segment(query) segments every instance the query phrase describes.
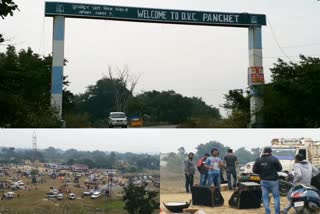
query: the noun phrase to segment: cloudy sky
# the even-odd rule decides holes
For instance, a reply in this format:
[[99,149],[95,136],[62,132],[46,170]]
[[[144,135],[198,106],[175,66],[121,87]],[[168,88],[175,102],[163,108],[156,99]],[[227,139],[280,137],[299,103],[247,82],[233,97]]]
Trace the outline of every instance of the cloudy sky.
[[[65,55],[69,62],[65,68],[65,72],[71,82],[70,90],[75,93],[85,92],[87,86],[93,83],[107,73],[108,65],[121,67],[128,65],[133,75],[142,75],[136,89],[136,93],[149,90],[165,90],[172,89],[187,96],[196,96],[201,97],[208,103],[214,106],[218,106],[223,103],[223,94],[230,89],[247,87],[248,47],[247,29],[198,26],[189,26],[124,22],[100,20],[67,19],[66,24]],[[262,0],[256,1],[246,0],[124,0],[67,0],[71,2],[77,2],[144,7],[212,11],[262,13],[267,15],[268,26],[263,28],[263,44],[264,66],[267,80],[271,80],[269,69],[278,57],[283,57],[285,53],[292,61],[296,61],[300,53],[313,56],[320,56],[320,31],[318,27],[320,18],[320,2],[313,0]],[[29,46],[41,54],[51,54],[52,42],[52,18],[44,18],[44,0],[14,0],[20,6],[20,12],[16,12],[14,16],[0,21],[0,32],[20,49]],[[0,51],[4,50],[6,46],[2,45]],[[278,44],[282,47],[284,53],[279,49]]]
[[195,147],[200,144],[204,144],[210,141],[217,141],[236,150],[241,147],[249,149],[256,147],[261,147],[270,145],[272,138],[299,138],[303,137],[310,138],[320,141],[320,129],[195,129],[185,130],[179,129],[177,130],[161,130],[161,153],[176,152],[179,147],[183,146],[187,152],[196,152]]
[[79,150],[88,151],[100,150],[101,151],[109,151],[141,153],[159,154],[160,148],[159,130],[147,129],[127,129],[125,130],[115,129],[110,130],[102,129],[27,129],[0,129],[0,146],[7,147],[25,148],[30,149],[32,148],[32,139],[34,132],[37,138],[37,147],[40,149],[44,149],[51,146],[65,150],[72,148]]

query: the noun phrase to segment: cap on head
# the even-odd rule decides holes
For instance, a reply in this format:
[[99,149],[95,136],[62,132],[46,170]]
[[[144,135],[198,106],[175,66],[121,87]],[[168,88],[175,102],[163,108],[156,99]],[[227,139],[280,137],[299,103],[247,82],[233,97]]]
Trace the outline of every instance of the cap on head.
[[194,156],[194,153],[191,152],[187,155],[190,156],[190,155]]
[[295,157],[296,160],[300,162],[301,161],[303,161],[304,157],[302,154],[297,154]]
[[232,153],[233,151],[230,147],[228,150],[228,153]]
[[265,147],[263,153],[272,153],[272,149],[270,147],[266,147],[266,149]]

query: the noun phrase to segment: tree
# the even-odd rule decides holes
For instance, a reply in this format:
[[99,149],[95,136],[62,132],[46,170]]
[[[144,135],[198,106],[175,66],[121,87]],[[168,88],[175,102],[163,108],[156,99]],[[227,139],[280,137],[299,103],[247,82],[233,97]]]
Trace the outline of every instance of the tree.
[[248,96],[249,92],[249,91],[244,92],[243,90],[236,89],[232,90],[229,90],[228,94],[224,94],[225,102],[222,106],[225,109],[229,112],[228,118],[224,120],[224,123],[220,125],[227,127],[240,128],[246,128],[248,125],[250,121],[250,96]]
[[[13,12],[16,10],[18,10],[18,4],[17,6],[13,0],[2,0],[0,3],[0,17],[3,19],[8,16],[8,15],[13,16]],[[5,41],[1,33],[0,35],[0,43],[4,42]]]
[[214,148],[218,149],[219,153],[219,156],[222,157],[226,154],[229,147],[226,147],[221,143],[217,141],[211,141],[205,144],[201,144],[196,147],[197,151],[196,156],[194,157],[198,158],[202,157],[205,153],[207,153],[211,154],[211,150]]
[[265,122],[267,127],[271,127],[278,128],[276,127],[313,128],[320,127],[320,79],[320,58],[306,57],[301,54],[299,63],[288,62],[278,59],[278,61],[271,70],[272,74],[272,82],[265,87],[265,107],[262,109],[265,116]]
[[[135,77],[129,74],[129,70],[128,66],[125,66],[122,70],[118,68],[117,69],[117,76],[115,79],[114,76],[111,66],[109,66],[108,69],[109,79],[113,82],[114,88],[113,92],[114,92],[115,99],[116,103],[116,111],[124,111],[125,108],[127,104],[129,98],[133,97],[133,92],[138,82],[139,78],[140,77]],[[119,84],[123,86],[124,87],[118,87]],[[129,90],[120,90],[123,88],[127,89]]]
[[140,186],[136,186],[131,183],[126,187],[124,189],[124,194],[123,198],[124,204],[124,209],[128,211],[129,214],[153,214],[155,209],[159,208],[159,201],[156,199],[158,195],[158,192],[154,191],[150,191],[146,190],[146,186],[144,185]]
[[59,127],[60,123],[56,116],[55,112],[50,105],[50,92],[51,64],[52,60],[51,56],[41,57],[29,48],[26,50],[21,50],[18,54],[14,46],[8,46],[6,53],[0,53],[0,126],[8,127]]
[[[275,63],[273,68],[271,68],[272,78],[271,82],[262,86],[264,91],[264,105],[260,113],[264,115],[264,126],[268,128],[315,128],[320,127],[320,70],[320,58],[306,57],[302,55],[300,57],[300,61],[296,63],[292,62],[286,62],[280,59]],[[223,106],[226,110],[231,110],[231,114],[224,122],[221,126],[244,127],[250,119],[250,107],[249,102],[250,96],[242,94],[236,90],[232,90],[225,96],[226,102]]]
[[16,10],[18,10],[18,5],[15,4],[13,0],[2,0],[0,4],[0,15],[3,20],[6,16],[9,16],[7,15],[13,16],[13,12]]
[[239,163],[244,164],[249,163],[247,162],[255,161],[256,159],[255,154],[254,154],[249,151],[244,148],[246,147],[243,147],[239,148],[239,149],[235,151],[235,155],[237,156]]
[[144,117],[148,122],[155,123],[165,122],[169,124],[179,124],[191,120],[201,118],[206,118],[210,120],[219,120],[221,116],[218,109],[208,105],[199,98],[193,97],[191,98],[182,96],[181,94],[178,94],[174,91],[170,90],[161,92],[153,90],[154,91],[148,91],[138,95],[130,99],[128,104],[127,111],[130,115],[136,115]]

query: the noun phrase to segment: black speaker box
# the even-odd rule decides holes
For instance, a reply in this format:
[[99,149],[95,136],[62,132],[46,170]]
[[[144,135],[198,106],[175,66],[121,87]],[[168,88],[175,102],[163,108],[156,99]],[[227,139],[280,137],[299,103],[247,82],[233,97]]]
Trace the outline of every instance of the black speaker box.
[[224,202],[223,196],[222,196],[220,191],[216,190],[215,189],[214,187],[202,186],[194,186],[191,188],[192,196],[192,201],[193,205],[204,206],[212,207],[219,206],[223,206]]
[[249,191],[245,190],[239,190],[241,191],[234,192],[229,200],[229,203],[230,207],[241,209],[260,208],[262,196],[262,191],[260,190]]

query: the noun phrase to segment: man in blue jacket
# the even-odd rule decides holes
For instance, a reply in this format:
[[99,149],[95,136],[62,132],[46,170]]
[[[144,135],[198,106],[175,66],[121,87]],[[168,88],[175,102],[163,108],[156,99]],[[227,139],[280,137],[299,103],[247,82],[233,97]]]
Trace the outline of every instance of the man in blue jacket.
[[259,175],[261,180],[262,196],[263,202],[265,209],[266,214],[271,214],[271,210],[269,206],[270,203],[269,198],[269,193],[273,193],[272,194],[274,198],[274,202],[275,214],[280,214],[280,196],[279,189],[278,172],[282,170],[282,166],[278,159],[273,156],[272,155],[272,149],[269,147],[265,148],[264,147],[263,155],[255,161],[253,168],[253,172]]

